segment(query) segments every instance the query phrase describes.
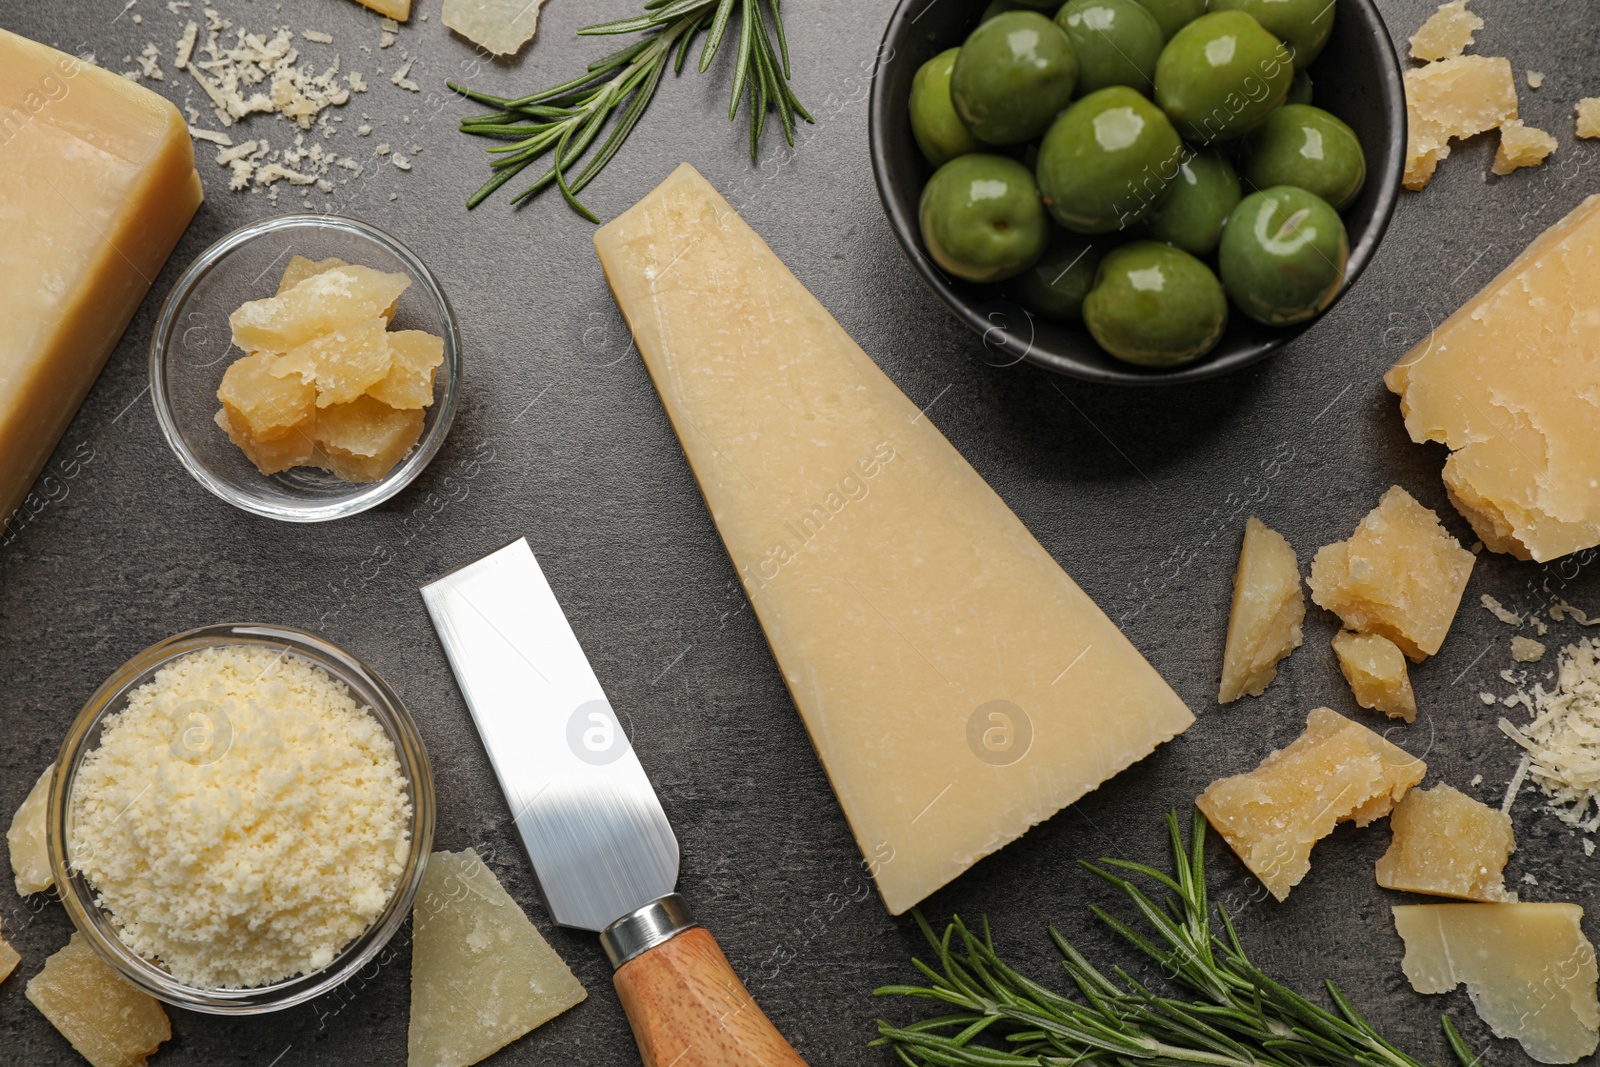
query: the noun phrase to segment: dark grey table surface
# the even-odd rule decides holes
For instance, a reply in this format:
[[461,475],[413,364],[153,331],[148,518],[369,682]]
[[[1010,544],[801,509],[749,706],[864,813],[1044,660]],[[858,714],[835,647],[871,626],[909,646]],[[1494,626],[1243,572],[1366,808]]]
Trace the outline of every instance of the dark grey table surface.
[[[152,641],[224,619],[278,622],[318,631],[370,662],[401,694],[424,731],[439,784],[439,848],[476,846],[592,993],[588,1001],[500,1053],[491,1063],[637,1064],[637,1054],[594,939],[551,926],[486,759],[417,595],[418,585],[520,534],[529,537],[656,785],[683,847],[682,887],[771,1017],[812,1065],[888,1064],[865,1045],[881,1012],[905,1019],[908,1005],[873,1000],[873,986],[909,977],[920,935],[857,892],[860,857],[604,281],[590,245],[593,228],[550,197],[515,212],[499,197],[469,215],[461,204],[485,174],[480,145],[453,132],[466,107],[443,88],[452,77],[512,93],[566,78],[607,44],[573,37],[578,26],[636,11],[636,0],[551,0],[534,43],[514,62],[486,63],[441,24],[439,0],[420,0],[394,48],[378,49],[378,17],[344,0],[213,0],[238,25],[326,30],[336,43],[303,51],[366,73],[372,89],[350,102],[332,149],[367,159],[381,141],[413,155],[409,174],[385,164],[304,203],[374,222],[412,245],[438,274],[460,313],[466,348],[463,407],[442,453],[411,488],[382,508],[339,522],[301,527],[252,517],[211,496],[185,473],[160,437],[146,390],[146,347],[159,304],[180,270],[209,243],[243,223],[297,207],[300,196],[232,193],[209,145],[196,145],[207,199],[60,445],[33,513],[0,550],[0,816],[9,819],[84,700],[108,673]],[[648,119],[586,199],[602,217],[614,217],[685,159],[701,169],[999,493],[1191,705],[1200,721],[1180,739],[976,867],[925,903],[930,917],[989,915],[1005,948],[1027,969],[1053,980],[1056,964],[1044,927],[1054,922],[1105,962],[1111,944],[1085,909],[1105,896],[1072,861],[1107,854],[1164,862],[1162,813],[1295,737],[1318,704],[1385,725],[1356,707],[1327,647],[1335,620],[1312,606],[1304,642],[1264,697],[1221,708],[1213,702],[1238,539],[1250,512],[1286,534],[1307,566],[1317,546],[1345,537],[1388,485],[1402,484],[1471,544],[1438,479],[1442,451],[1410,444],[1380,373],[1551,223],[1600,186],[1600,144],[1573,141],[1572,101],[1600,93],[1600,11],[1593,0],[1482,1],[1478,50],[1545,73],[1543,89],[1521,88],[1523,118],[1556,134],[1561,148],[1544,168],[1492,178],[1493,136],[1460,147],[1424,194],[1404,196],[1371,270],[1331,315],[1267,363],[1224,380],[1177,390],[1118,391],[982,362],[980,345],[916,282],[880,211],[868,165],[865,95],[888,1],[798,0],[786,6],[797,92],[818,118],[792,153],[767,142],[758,168],[744,154],[745,128],[726,122],[726,71],[667,82]],[[1284,905],[1267,902],[1225,847],[1211,855],[1213,882],[1243,905],[1242,935],[1263,963],[1306,991],[1335,978],[1390,1036],[1431,1062],[1445,1058],[1437,1016],[1449,1009],[1487,1063],[1527,1063],[1514,1044],[1493,1041],[1461,993],[1426,998],[1409,991],[1387,906],[1402,897],[1376,888],[1371,867],[1389,841],[1384,828],[1340,830],[1315,851],[1313,872]],[[1485,554],[1443,652],[1412,672],[1422,717],[1390,732],[1443,780],[1497,805],[1518,759],[1478,692],[1505,693],[1511,631],[1476,604],[1485,591],[1521,611],[1560,595],[1600,610],[1600,577],[1573,561],[1542,566]],[[409,951],[316,1003],[265,1018],[223,1019],[172,1010],[174,1037],[155,1060],[162,1065],[402,1063],[405,1054]],[[147,41],[162,48],[166,96],[202,106],[199,89],[170,63],[185,18],[158,0],[0,1],[0,25],[124,70]],[[0,990],[0,1063],[80,1062],[24,997],[23,985],[71,932],[59,903],[20,899],[0,889],[4,930],[25,960]],[[1513,812],[1520,846],[1507,872],[1526,900],[1596,903],[1600,879],[1577,838],[1526,794]],[[1400,42],[1434,6],[1427,0],[1383,0]],[[1579,629],[1556,624],[1542,675]],[[421,94],[389,82],[406,52]],[[245,130],[287,142],[282,121],[259,118]],[[354,136],[363,111],[376,132]]]

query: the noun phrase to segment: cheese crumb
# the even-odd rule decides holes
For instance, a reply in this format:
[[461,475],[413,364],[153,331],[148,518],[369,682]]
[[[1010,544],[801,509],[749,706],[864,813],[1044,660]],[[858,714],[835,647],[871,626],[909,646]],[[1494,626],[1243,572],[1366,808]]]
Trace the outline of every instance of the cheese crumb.
[[1537,886],[1539,884],[1537,879],[1532,873],[1524,873],[1521,879],[1524,884]]
[[1493,693],[1485,691],[1479,693],[1479,698],[1482,703],[1487,706],[1492,706],[1498,701]]
[[181,982],[203,988],[250,988],[321,969],[367,928],[388,903],[409,851],[411,805],[393,742],[376,719],[322,668],[295,656],[252,645],[198,650],[159,668],[152,681],[131,692],[124,709],[106,718],[98,747],[84,759],[71,793],[71,864],[89,880],[123,941],[132,951],[163,964]]
[[1583,841],[1583,846],[1586,856],[1593,856],[1595,851],[1595,842],[1591,839],[1585,838]]
[[1520,168],[1540,165],[1558,146],[1556,139],[1547,132],[1526,125],[1517,119],[1509,119],[1500,126],[1500,142],[1491,169],[1494,174],[1505,176]]
[[1511,643],[1511,657],[1518,662],[1536,662],[1542,659],[1546,651],[1546,646],[1535,640],[1519,635],[1512,638]]
[[1526,81],[1530,88],[1536,90],[1543,86],[1545,75],[1541,72],[1530,70],[1526,74]]
[[325,32],[313,30],[303,30],[300,35],[307,40],[316,43],[328,44],[332,43],[333,39],[332,35]]
[[1480,598],[1481,605],[1500,621],[1508,625],[1520,625],[1523,621],[1521,616],[1507,609],[1494,597],[1488,594],[1483,594]]
[[403,89],[414,92],[420,92],[421,88],[419,84],[407,76],[415,60],[408,58],[396,70],[390,79],[393,84]]
[[1580,99],[1575,106],[1577,115],[1576,136],[1580,138],[1600,138],[1600,97]]
[[187,128],[192,138],[213,143],[224,146],[232,146],[234,142],[228,135],[192,126]]
[[1475,787],[1482,784],[1483,780],[1484,780],[1482,774],[1477,774],[1470,780],[1470,785]]
[[394,166],[403,171],[409,171],[411,168],[411,163],[402,154],[396,153],[391,157],[390,161]]

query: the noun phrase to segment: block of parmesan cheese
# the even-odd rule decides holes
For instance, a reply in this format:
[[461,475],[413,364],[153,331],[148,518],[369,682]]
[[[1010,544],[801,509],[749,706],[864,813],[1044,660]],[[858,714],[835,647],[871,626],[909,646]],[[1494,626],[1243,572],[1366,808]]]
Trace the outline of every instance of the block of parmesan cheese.
[[160,96],[117,75],[0,29],[0,318],[0,510],[2,527],[25,497],[202,199],[188,130],[178,110]]
[[1600,366],[1600,196],[1591,196],[1539,237],[1479,294],[1443,322],[1385,375],[1385,384],[1399,396],[1408,432],[1414,441],[1441,441],[1452,450],[1442,473],[1452,501],[1489,549],[1543,562],[1600,544]]
[[596,244],[606,273],[786,681],[890,912],[899,913],[1185,729],[1193,718],[1181,700],[908,398],[884,374],[716,191],[686,164],[640,202],[597,233]]

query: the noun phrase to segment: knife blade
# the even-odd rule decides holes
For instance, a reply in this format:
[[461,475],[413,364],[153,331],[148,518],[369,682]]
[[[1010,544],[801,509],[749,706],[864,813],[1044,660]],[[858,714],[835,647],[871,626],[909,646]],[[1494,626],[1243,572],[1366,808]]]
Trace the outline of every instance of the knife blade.
[[614,980],[647,1067],[725,1067],[729,1065],[804,1067],[804,1062],[754,1003],[711,935],[695,922],[684,899],[674,891],[679,873],[679,847],[654,789],[525,538],[521,538],[422,587],[420,591],[508,803],[551,916],[560,925],[596,931],[615,969]]

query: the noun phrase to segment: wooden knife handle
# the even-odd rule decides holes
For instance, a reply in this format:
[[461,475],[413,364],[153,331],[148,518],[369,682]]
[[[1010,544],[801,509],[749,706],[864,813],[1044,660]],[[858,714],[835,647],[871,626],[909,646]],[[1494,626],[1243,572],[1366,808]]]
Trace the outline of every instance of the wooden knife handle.
[[624,963],[614,974],[614,986],[629,1018],[645,1067],[806,1067],[805,1062],[762,1012],[735,973],[713,936],[701,926],[690,927]]

